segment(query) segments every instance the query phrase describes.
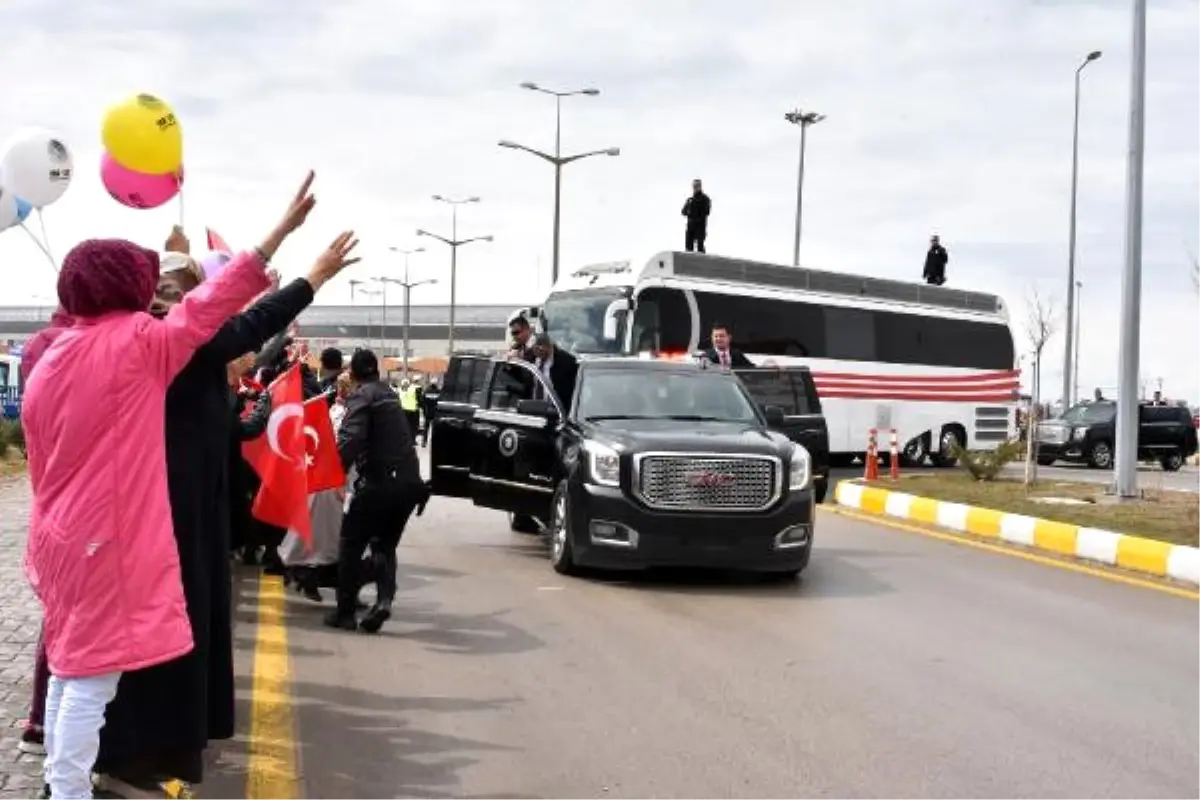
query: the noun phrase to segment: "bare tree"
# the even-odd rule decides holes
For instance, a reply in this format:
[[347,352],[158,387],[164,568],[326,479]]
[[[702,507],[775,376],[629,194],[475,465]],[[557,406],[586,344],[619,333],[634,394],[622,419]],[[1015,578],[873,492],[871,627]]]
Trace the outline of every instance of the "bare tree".
[[1033,376],[1031,391],[1032,400],[1027,418],[1027,447],[1025,477],[1025,484],[1029,485],[1037,481],[1036,444],[1037,422],[1041,401],[1041,370],[1042,354],[1047,343],[1055,333],[1058,325],[1056,304],[1052,298],[1044,298],[1035,288],[1030,290],[1027,300],[1027,314],[1025,331],[1034,355]]

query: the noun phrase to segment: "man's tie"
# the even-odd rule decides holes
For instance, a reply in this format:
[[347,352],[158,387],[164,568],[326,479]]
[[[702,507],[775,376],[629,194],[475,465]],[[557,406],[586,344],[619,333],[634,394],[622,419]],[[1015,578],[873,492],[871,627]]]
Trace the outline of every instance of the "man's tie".
[[720,353],[720,365],[728,368],[730,365],[729,355],[727,350],[721,350]]

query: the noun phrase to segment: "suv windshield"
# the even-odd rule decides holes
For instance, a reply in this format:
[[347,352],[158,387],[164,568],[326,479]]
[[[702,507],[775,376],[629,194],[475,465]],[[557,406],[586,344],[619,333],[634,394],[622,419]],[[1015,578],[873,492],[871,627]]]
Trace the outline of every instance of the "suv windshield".
[[1108,402],[1097,402],[1093,403],[1081,403],[1071,407],[1062,415],[1061,420],[1070,424],[1085,425],[1102,423],[1111,421],[1115,416],[1115,404]]
[[622,419],[669,419],[689,421],[711,421],[754,422],[759,420],[758,413],[739,382],[716,373],[700,372],[665,372],[650,374],[644,371],[631,369],[609,370],[598,369],[584,372],[576,412],[578,418],[587,421]]
[[572,353],[597,354],[619,354],[625,338],[626,315],[618,316],[617,336],[611,341],[606,341],[603,336],[605,312],[611,302],[624,296],[622,289],[615,288],[591,289],[552,293],[546,300],[542,308],[544,328],[556,344]]

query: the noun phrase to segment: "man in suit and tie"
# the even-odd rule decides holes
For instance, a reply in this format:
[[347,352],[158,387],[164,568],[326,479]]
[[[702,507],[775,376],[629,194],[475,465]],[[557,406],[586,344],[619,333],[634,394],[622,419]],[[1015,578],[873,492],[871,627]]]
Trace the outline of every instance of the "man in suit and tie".
[[524,315],[518,314],[509,321],[509,331],[512,342],[510,347],[509,360],[521,360],[532,363],[536,360],[532,344],[532,327]]
[[533,350],[536,357],[536,367],[546,381],[551,386],[563,405],[564,409],[569,408],[572,402],[579,364],[573,355],[555,345],[547,333],[539,333],[533,339]]
[[751,368],[755,366],[741,351],[732,347],[732,340],[728,326],[723,323],[713,323],[710,338],[713,346],[704,351],[704,357],[711,362],[727,368]]

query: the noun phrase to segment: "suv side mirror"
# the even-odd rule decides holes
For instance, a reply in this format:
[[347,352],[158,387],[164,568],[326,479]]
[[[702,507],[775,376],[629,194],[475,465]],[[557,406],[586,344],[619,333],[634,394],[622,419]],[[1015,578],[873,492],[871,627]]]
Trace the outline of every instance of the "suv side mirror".
[[762,409],[767,422],[769,426],[779,426],[785,424],[786,418],[784,411],[781,407],[774,405],[765,405]]
[[556,407],[550,400],[538,399],[524,399],[517,402],[516,413],[523,415],[538,417],[554,421],[558,419],[558,412]]

